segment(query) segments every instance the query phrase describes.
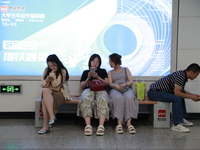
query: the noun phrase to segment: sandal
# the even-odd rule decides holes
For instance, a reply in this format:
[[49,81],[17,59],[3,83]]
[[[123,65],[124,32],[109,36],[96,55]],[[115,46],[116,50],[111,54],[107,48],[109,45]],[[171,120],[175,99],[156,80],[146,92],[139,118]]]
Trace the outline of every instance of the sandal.
[[130,127],[129,125],[127,129],[130,134],[135,134],[136,132],[135,127],[134,129],[133,125],[130,125]]
[[121,125],[117,125],[115,129],[116,131],[116,133],[121,134],[123,133],[123,127]]
[[84,134],[87,135],[92,135],[92,126],[91,125],[87,125],[84,130]]
[[103,125],[99,125],[97,130],[96,135],[104,135],[104,133],[105,129]]
[[[50,132],[50,129],[48,128],[43,127],[39,132],[38,130],[38,134],[44,134]],[[44,129],[46,130],[41,130]]]

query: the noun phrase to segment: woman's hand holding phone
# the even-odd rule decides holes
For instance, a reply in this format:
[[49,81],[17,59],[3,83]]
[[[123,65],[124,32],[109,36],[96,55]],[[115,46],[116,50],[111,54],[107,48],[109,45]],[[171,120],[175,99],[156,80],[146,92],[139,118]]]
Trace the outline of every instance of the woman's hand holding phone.
[[93,78],[99,79],[97,78],[99,77],[98,74],[95,72],[92,73]]
[[89,80],[92,76],[92,72],[88,72],[88,78]]
[[47,76],[47,80],[49,81],[53,81],[54,80],[53,76]]

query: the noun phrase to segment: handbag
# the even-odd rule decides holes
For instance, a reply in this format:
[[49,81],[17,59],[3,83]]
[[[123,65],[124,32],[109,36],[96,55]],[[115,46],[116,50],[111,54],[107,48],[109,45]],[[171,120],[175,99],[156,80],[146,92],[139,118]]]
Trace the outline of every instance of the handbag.
[[102,81],[98,80],[92,80],[88,82],[89,87],[91,91],[100,91],[105,90],[105,85]]
[[142,82],[137,82],[137,80],[136,78],[135,87],[136,96],[138,100],[144,100],[145,98],[146,87],[146,83],[144,81]]
[[[114,88],[114,89],[123,94],[125,92],[129,90],[129,87],[128,86],[124,86],[122,90],[120,90],[116,88]],[[118,84],[120,84],[119,82]]]

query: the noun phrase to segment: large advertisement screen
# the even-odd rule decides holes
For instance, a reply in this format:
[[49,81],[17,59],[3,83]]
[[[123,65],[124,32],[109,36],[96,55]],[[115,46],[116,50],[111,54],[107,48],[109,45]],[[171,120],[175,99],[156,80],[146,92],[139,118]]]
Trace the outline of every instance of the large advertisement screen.
[[50,54],[56,54],[67,68],[71,76],[80,76],[85,69],[88,69],[88,61],[90,56],[95,53],[99,54],[102,59],[102,64],[101,68],[105,68],[108,72],[111,69],[108,63],[108,56],[113,53],[117,53],[122,55],[122,66],[126,66],[130,69],[133,76],[163,76],[170,73],[171,49],[172,15],[172,0],[1,0],[1,13],[0,36],[0,75],[42,75],[43,71],[46,66],[46,57]]

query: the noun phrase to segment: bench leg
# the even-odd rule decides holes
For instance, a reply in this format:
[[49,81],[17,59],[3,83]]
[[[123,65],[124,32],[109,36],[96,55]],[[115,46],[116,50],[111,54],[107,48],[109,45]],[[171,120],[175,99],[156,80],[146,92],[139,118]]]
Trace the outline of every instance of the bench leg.
[[35,127],[43,127],[43,118],[44,117],[40,116],[40,111],[39,113],[41,101],[41,97],[39,97],[35,102]]
[[160,102],[156,103],[158,104],[154,104],[154,112],[153,127],[156,128],[170,128],[170,103]]

